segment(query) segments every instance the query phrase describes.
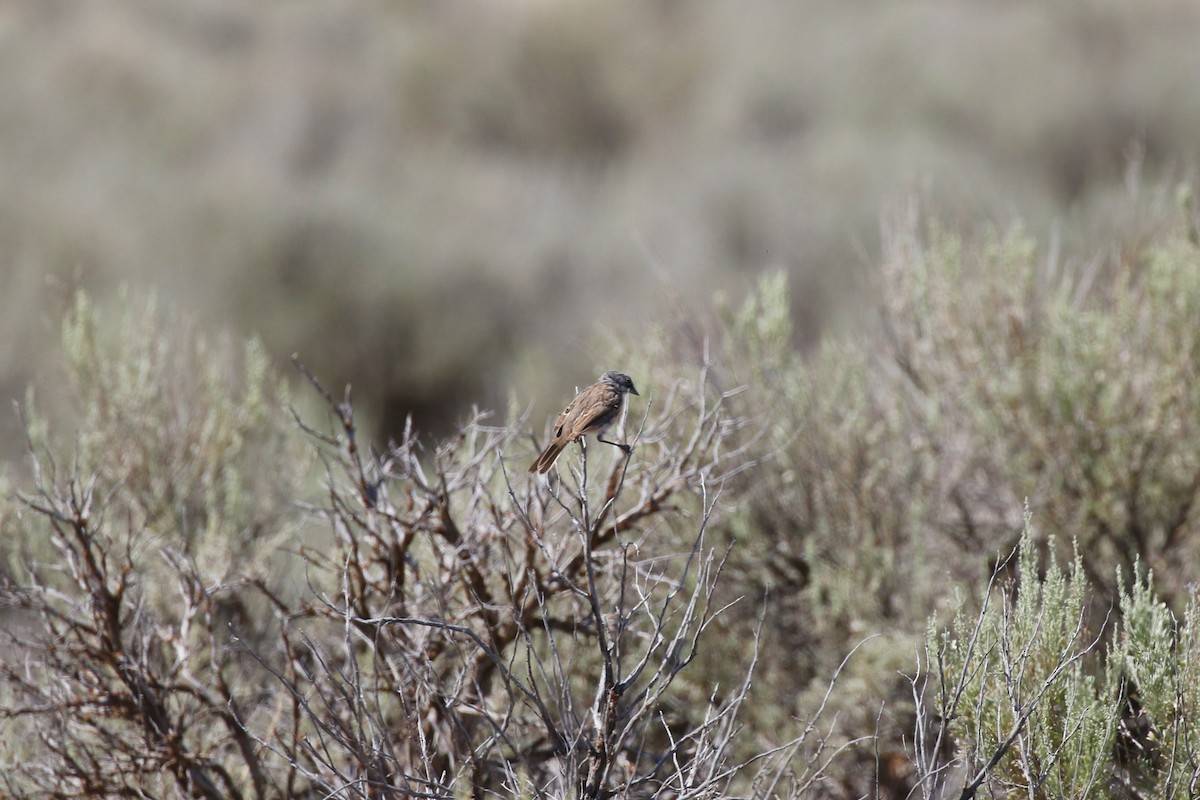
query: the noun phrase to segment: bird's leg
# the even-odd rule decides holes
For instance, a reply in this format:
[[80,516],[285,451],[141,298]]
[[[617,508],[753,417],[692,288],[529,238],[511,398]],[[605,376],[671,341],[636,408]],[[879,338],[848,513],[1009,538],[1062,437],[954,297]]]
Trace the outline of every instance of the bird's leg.
[[612,445],[619,448],[627,456],[631,454],[632,450],[631,446],[627,444],[613,442],[602,438],[602,436],[598,435],[597,436],[598,441],[604,443]]

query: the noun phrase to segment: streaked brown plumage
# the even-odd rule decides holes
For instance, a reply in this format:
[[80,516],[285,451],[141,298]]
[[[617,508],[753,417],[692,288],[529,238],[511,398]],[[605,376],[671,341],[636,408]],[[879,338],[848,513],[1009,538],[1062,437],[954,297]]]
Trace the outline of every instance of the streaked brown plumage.
[[600,435],[619,417],[625,393],[639,394],[629,376],[621,372],[610,371],[603,374],[597,382],[581,390],[555,421],[552,440],[529,468],[530,472],[547,473],[567,445],[589,434],[596,434],[599,441],[619,447],[626,453],[630,452],[629,445],[604,440]]

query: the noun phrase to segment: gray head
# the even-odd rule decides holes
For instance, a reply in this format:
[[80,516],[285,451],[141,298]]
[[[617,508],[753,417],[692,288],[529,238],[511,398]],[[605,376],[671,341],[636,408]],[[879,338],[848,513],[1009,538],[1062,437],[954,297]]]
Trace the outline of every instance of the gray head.
[[609,371],[600,376],[600,380],[608,384],[622,393],[630,393],[640,396],[631,379],[627,374],[615,371]]

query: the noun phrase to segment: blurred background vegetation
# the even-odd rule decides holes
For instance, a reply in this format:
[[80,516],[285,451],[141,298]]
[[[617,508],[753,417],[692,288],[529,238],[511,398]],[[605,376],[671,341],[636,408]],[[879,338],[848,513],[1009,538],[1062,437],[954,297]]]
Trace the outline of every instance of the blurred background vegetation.
[[495,2],[266,2],[137,0],[101,5],[53,1],[6,4],[0,14],[0,394],[17,397],[53,348],[59,319],[79,286],[101,303],[125,283],[186,305],[207,325],[260,336],[276,363],[299,351],[333,385],[354,380],[365,410],[387,431],[396,431],[410,411],[422,429],[445,432],[473,402],[502,407],[509,391],[549,415],[569,388],[593,376],[600,340],[613,328],[640,330],[672,298],[687,308],[722,288],[742,293],[765,268],[789,272],[798,341],[811,342],[832,323],[855,320],[880,251],[880,217],[898,201],[918,194],[927,211],[955,228],[1022,221],[1039,241],[1086,263],[1159,221],[1142,187],[1188,175],[1200,147],[1200,9],[1189,0],[1052,4],[916,0],[898,3],[571,0]]

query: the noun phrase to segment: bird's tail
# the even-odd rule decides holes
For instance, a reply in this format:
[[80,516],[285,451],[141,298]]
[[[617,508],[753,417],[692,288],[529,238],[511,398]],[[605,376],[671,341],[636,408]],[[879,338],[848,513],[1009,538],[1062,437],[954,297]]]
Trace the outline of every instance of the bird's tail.
[[567,444],[554,441],[547,446],[529,468],[529,472],[547,473],[553,465]]

